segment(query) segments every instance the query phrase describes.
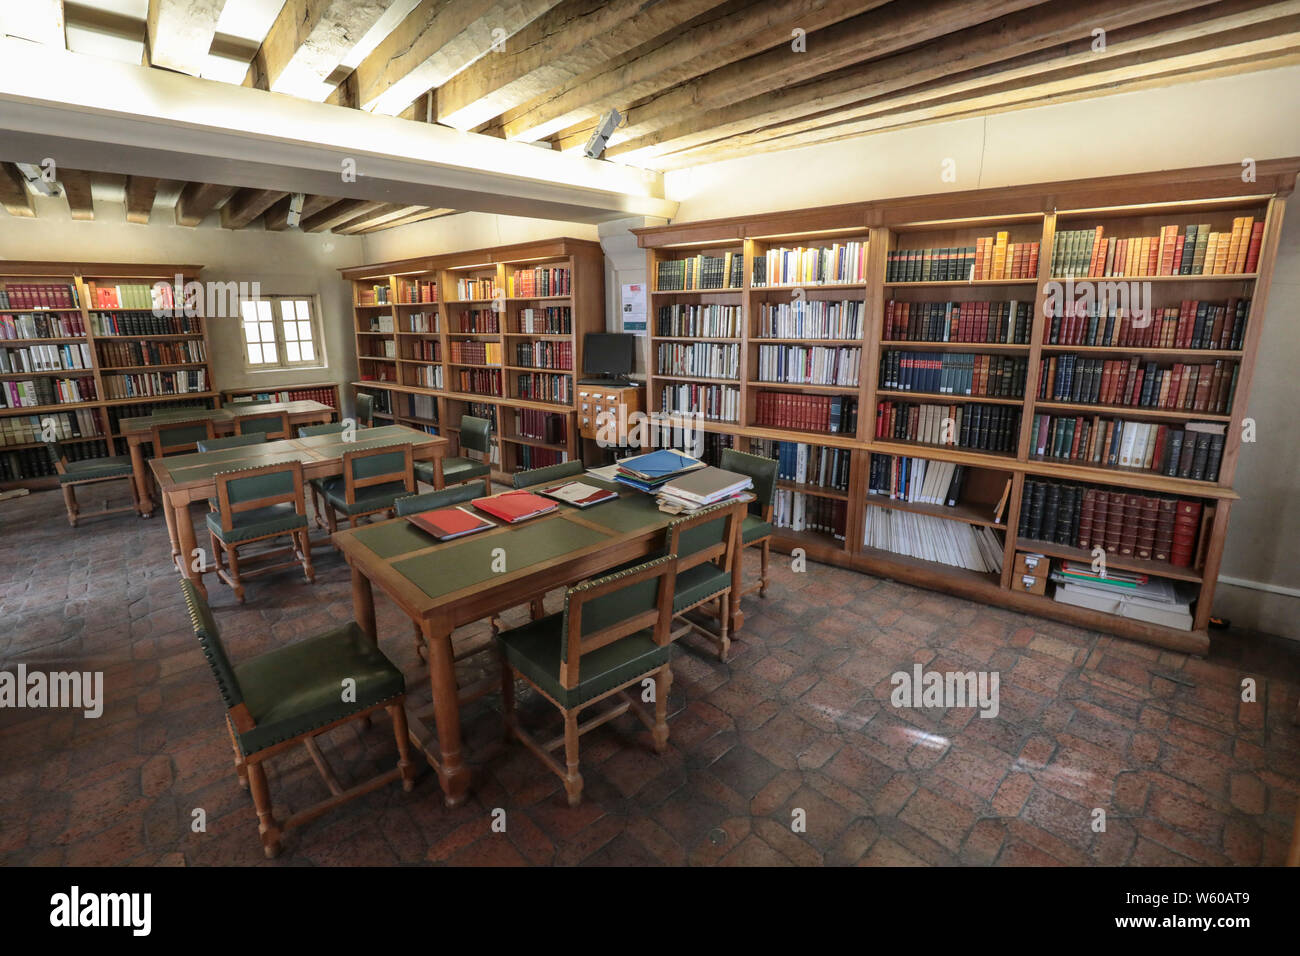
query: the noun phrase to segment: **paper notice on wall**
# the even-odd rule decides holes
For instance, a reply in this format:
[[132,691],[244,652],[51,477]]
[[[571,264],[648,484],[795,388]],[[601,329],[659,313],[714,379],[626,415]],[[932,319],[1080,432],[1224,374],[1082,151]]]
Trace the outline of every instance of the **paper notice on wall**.
[[645,284],[622,284],[622,332],[640,335],[645,335],[647,331],[647,296]]

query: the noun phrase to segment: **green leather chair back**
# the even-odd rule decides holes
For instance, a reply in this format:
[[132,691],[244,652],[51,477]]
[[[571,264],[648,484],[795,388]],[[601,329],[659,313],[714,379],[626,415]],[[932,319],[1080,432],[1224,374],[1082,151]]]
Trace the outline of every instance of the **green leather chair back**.
[[490,494],[488,483],[485,479],[481,482],[470,482],[441,490],[398,498],[395,502],[396,515],[401,517],[460,504],[476,498],[486,497]]
[[246,477],[237,477],[238,472],[219,473],[213,477],[218,482],[224,481],[227,487],[230,501],[232,505],[269,498],[291,499],[294,493],[294,471],[291,463],[282,470],[262,473]]
[[573,460],[530,470],[515,473],[512,478],[514,488],[518,489],[532,485],[554,481],[583,474],[586,470],[582,460]]
[[[658,608],[660,577],[640,577],[625,586],[616,588],[581,603],[580,633],[584,635],[593,634],[616,625],[637,615]],[[563,633],[567,635],[571,609],[577,596],[600,585],[621,579],[633,577],[674,560],[677,556],[670,554],[605,576],[584,582],[566,590]],[[567,659],[567,642],[563,642],[561,660]],[[667,600],[672,601],[671,590],[673,583],[670,579],[666,585],[671,589]]]
[[356,412],[358,424],[363,427],[371,427],[373,421],[374,401],[374,397],[370,393],[358,392],[356,396]]
[[242,691],[219,634],[217,626],[206,601],[199,593],[190,580],[182,578],[181,584],[194,631],[215,678],[223,701],[228,709],[243,703]]
[[750,504],[749,512],[766,518],[774,504],[779,466],[778,461],[746,453],[733,449],[723,449],[719,461],[719,467],[725,470],[748,476],[753,482],[753,492],[757,500]]
[[198,452],[205,452],[264,443],[266,439],[265,432],[255,434],[231,436],[218,438],[202,439],[195,444]]
[[490,451],[491,422],[487,419],[469,415],[462,415],[460,422],[459,442],[462,449],[468,449],[480,452],[487,455]]
[[241,416],[236,419],[236,433],[240,436],[253,433],[261,433],[276,440],[292,437],[292,431],[288,419],[288,414],[283,411],[264,415],[254,415]]
[[174,453],[188,453],[196,450],[198,440],[214,437],[212,422],[208,420],[184,422],[172,425],[155,424],[153,428],[152,441],[155,458]]
[[343,422],[327,423],[313,425],[301,426],[298,430],[298,437],[307,437],[321,435],[337,434],[344,431],[345,427]]
[[396,451],[356,457],[350,461],[353,479],[371,479],[382,476],[392,475],[394,481],[402,480],[404,471],[405,455],[402,451]]
[[675,519],[670,526],[670,547],[674,531],[677,539],[675,551],[682,560],[684,568],[691,566],[686,559],[701,552],[728,544],[728,512],[731,504],[724,502]]

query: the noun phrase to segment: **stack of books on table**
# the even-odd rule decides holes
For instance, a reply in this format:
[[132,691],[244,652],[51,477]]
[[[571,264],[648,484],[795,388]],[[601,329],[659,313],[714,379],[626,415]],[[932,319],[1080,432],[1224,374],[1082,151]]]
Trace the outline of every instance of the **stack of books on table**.
[[1107,569],[1104,573],[1092,570],[1091,565],[1063,560],[1058,571],[1053,571],[1051,577],[1056,584],[1054,598],[1057,602],[1101,611],[1182,630],[1191,630],[1193,625],[1191,606],[1196,597],[1196,589],[1186,584],[1135,572]]
[[706,467],[675,476],[659,488],[656,498],[660,510],[674,514],[688,514],[701,509],[739,496],[753,485],[750,477],[713,467]]
[[667,449],[660,450],[625,459],[617,463],[614,480],[647,493],[656,493],[664,484],[680,475],[707,467],[704,462],[678,451]]

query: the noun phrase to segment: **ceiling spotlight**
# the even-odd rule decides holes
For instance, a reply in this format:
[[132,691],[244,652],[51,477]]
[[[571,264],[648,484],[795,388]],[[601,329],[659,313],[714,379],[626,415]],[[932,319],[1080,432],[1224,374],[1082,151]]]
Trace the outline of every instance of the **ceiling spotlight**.
[[305,199],[305,193],[294,193],[291,197],[290,204],[286,219],[286,225],[290,228],[295,228],[299,226],[301,219],[301,215]]
[[601,117],[594,131],[584,147],[584,155],[593,159],[601,158],[610,136],[621,124],[624,117],[616,110],[612,109]]
[[30,187],[35,191],[46,196],[58,196],[60,191],[56,182],[46,180],[43,176],[43,171],[40,166],[28,163],[15,163],[16,166],[22,174]]

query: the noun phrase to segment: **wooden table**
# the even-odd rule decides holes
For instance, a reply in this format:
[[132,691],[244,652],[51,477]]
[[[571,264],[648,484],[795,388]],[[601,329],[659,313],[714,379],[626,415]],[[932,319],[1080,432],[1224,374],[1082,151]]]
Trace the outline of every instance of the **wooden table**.
[[242,407],[238,403],[214,409],[171,409],[154,415],[125,418],[118,423],[121,436],[127,440],[134,476],[144,517],[151,516],[154,506],[152,490],[142,446],[152,441],[152,429],[154,425],[171,425],[181,422],[211,420],[218,435],[234,433],[235,418],[263,414],[277,414],[282,411],[288,412],[290,424],[294,426],[332,422],[335,412],[332,407],[315,401],[300,400],[287,402],[276,402]]
[[[427,647],[437,741],[435,752],[418,713],[408,715],[411,737],[436,770],[448,807],[464,801],[471,777],[462,757],[459,706],[451,635],[455,629],[539,598],[554,588],[571,585],[622,563],[647,556],[663,547],[666,528],[675,516],[659,511],[652,496],[587,475],[582,481],[618,491],[621,499],[582,510],[562,503],[556,513],[459,539],[442,543],[400,518],[336,532],[332,539],[351,567],[355,620],[368,635],[377,640],[372,585],[376,585],[412,619],[423,634]],[[736,520],[732,568],[731,617],[737,621],[742,567],[740,540],[741,520]],[[744,511],[750,498],[737,499],[734,508]]]
[[205,560],[200,571],[194,568],[194,557],[197,546],[190,511],[190,503],[216,496],[216,473],[296,460],[302,464],[305,480],[342,475],[344,454],[349,451],[411,442],[416,460],[433,462],[436,488],[443,487],[442,460],[449,446],[449,439],[400,425],[356,430],[352,441],[344,441],[341,433],[275,441],[207,452],[150,459],[149,464],[163,491],[163,509],[171,542],[173,558],[179,571],[207,597],[201,576],[207,568]]

